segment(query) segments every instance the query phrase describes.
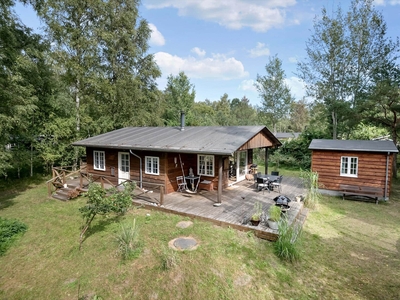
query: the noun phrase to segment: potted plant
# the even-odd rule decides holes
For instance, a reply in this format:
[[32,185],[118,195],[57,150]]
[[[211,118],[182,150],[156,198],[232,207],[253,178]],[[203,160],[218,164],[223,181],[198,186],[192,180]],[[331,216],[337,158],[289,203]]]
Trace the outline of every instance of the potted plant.
[[281,217],[281,209],[280,207],[275,205],[271,205],[268,211],[268,217],[267,221],[268,225],[271,229],[277,230],[278,228],[278,223]]
[[254,212],[250,220],[251,224],[254,226],[258,226],[261,220],[262,210],[262,204],[258,201],[257,200],[254,204]]

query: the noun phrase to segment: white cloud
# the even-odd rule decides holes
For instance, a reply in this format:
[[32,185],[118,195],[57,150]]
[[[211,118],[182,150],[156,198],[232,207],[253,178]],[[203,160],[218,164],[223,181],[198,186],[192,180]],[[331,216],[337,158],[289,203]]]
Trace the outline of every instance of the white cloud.
[[297,63],[298,61],[297,57],[289,57],[289,62],[292,63]]
[[239,90],[248,91],[257,92],[257,90],[254,84],[255,84],[255,81],[251,79],[247,80],[244,80],[240,83],[239,88]]
[[299,100],[306,96],[305,85],[303,81],[300,78],[292,76],[293,77],[287,78],[285,80],[286,84],[289,86],[291,93],[295,98],[297,100]]
[[380,5],[384,6],[388,3],[390,5],[400,5],[400,0],[374,0],[374,4],[378,6]]
[[244,65],[233,57],[227,57],[221,54],[214,54],[210,57],[202,58],[198,59],[190,56],[186,58],[179,57],[165,52],[155,53],[155,59],[163,74],[165,75],[170,74],[177,75],[180,71],[184,71],[189,78],[216,78],[224,80],[228,80],[242,78],[249,76],[248,72],[244,70]]
[[191,52],[196,54],[200,57],[204,57],[206,53],[206,51],[201,49],[197,47],[194,47],[191,51]]
[[267,48],[266,48],[264,43],[262,43],[258,42],[256,47],[248,51],[250,53],[250,57],[252,57],[269,56],[270,54],[270,50]]
[[280,27],[285,24],[286,12],[286,8],[296,5],[296,0],[270,0],[266,1],[252,0],[221,0],[217,1],[213,0],[143,0],[143,4],[149,9],[159,9],[169,7],[177,8],[179,16],[191,16],[200,19],[218,23],[222,26],[233,29],[239,29],[245,27],[251,28],[255,31],[264,32],[274,27]]
[[159,46],[163,46],[165,43],[165,39],[161,33],[154,24],[150,23],[149,22],[149,27],[151,30],[152,31],[150,41],[149,40],[150,45]]

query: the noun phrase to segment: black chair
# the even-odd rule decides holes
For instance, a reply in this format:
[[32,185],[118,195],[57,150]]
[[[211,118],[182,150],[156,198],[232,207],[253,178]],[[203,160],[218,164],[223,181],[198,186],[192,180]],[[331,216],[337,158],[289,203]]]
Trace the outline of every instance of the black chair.
[[268,179],[266,182],[265,178],[259,177],[257,177],[257,191],[259,191],[263,190],[263,193],[266,188],[268,189]]
[[275,176],[279,176],[279,171],[273,171],[272,170],[271,175]]

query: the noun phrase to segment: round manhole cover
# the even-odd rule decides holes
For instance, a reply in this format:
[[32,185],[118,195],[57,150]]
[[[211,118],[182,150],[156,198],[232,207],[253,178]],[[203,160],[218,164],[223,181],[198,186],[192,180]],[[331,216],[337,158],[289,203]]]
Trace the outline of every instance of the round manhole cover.
[[181,222],[177,223],[176,227],[180,228],[184,229],[182,228],[187,228],[193,225],[193,222],[189,221],[179,221]]
[[169,246],[174,249],[183,251],[184,250],[194,250],[198,247],[198,243],[194,238],[190,237],[179,237],[181,238],[177,238],[169,242]]

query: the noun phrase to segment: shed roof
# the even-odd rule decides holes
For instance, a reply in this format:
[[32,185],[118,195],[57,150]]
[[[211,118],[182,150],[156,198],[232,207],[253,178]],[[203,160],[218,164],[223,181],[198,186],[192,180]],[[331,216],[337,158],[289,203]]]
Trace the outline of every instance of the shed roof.
[[398,153],[398,149],[392,141],[353,140],[340,140],[318,139],[313,139],[309,146],[309,149],[314,150],[326,150],[349,151],[372,152],[383,152]]
[[192,153],[202,153],[224,155],[231,155],[252,138],[261,132],[265,134],[274,146],[281,145],[280,141],[264,126],[221,126],[217,127],[213,126],[189,126],[181,130],[181,127],[127,127],[75,142],[71,145],[80,146],[106,148],[128,149],[137,150],[158,151]]
[[277,132],[273,134],[279,139],[285,139],[294,138],[298,138],[301,133],[299,132]]

